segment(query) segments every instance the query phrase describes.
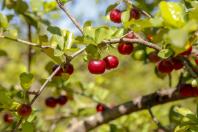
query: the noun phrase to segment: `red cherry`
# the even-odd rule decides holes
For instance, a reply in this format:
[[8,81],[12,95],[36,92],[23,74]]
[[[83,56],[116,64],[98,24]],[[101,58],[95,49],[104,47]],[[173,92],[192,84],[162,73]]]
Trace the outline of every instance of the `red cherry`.
[[[63,74],[63,70],[64,69],[60,68],[55,75],[56,76],[61,76],[62,72]],[[53,73],[59,65],[54,65],[52,69]]]
[[151,62],[155,63],[159,61],[160,61],[160,57],[159,57],[157,52],[156,51],[152,51],[154,52],[149,53],[148,58],[150,61]]
[[137,20],[138,19],[140,18],[140,13],[138,9],[134,8],[133,8],[130,13],[130,17]]
[[17,112],[20,116],[25,117],[29,116],[31,114],[32,110],[31,106],[27,104],[21,104],[17,110]]
[[64,72],[70,74],[71,75],[72,74],[74,70],[73,65],[69,63],[70,64],[66,64],[64,67]]
[[4,114],[3,118],[6,123],[11,124],[13,121],[13,116],[9,113],[5,113],[7,114]]
[[119,53],[124,55],[128,55],[132,53],[133,49],[133,45],[131,44],[129,44],[121,42],[120,44],[119,42],[118,49]]
[[174,69],[177,70],[181,69],[184,65],[183,64],[181,60],[179,58],[175,57],[171,59],[172,64]]
[[149,41],[153,41],[153,37],[150,33],[148,36],[147,34],[147,38]]
[[97,103],[96,110],[98,112],[104,112],[106,108],[107,107],[103,104],[99,103],[98,105]]
[[121,11],[118,9],[113,9],[110,13],[110,17],[111,21],[115,22],[116,23],[121,23]]
[[198,66],[198,54],[195,59],[195,62]]
[[172,72],[173,68],[173,66],[170,60],[164,59],[166,60],[161,60],[158,64],[157,66],[158,70],[162,73],[168,73]]
[[68,99],[67,100],[67,96],[63,95],[62,95],[57,98],[57,102],[59,105],[63,105],[66,104]]
[[117,67],[119,63],[119,61],[117,57],[112,55],[110,55],[106,57],[102,60],[104,60],[106,64],[106,69],[112,69]]
[[186,56],[191,54],[192,50],[192,45],[191,45],[187,48],[188,49],[184,51],[179,54],[179,55]]
[[46,106],[53,108],[56,106],[57,102],[57,100],[53,97],[48,97],[45,101]]
[[106,65],[104,60],[93,60],[89,61],[88,65],[88,69],[90,73],[95,74],[101,74],[105,72]]
[[198,96],[198,89],[194,87],[191,86],[193,85],[187,84],[183,84],[179,85],[180,92],[180,96],[185,97],[194,96]]

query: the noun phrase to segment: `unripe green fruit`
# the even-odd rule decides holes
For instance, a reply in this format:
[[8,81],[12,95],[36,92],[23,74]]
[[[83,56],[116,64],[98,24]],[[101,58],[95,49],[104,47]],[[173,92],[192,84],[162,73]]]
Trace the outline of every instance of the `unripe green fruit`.
[[191,81],[191,85],[194,87],[198,87],[198,79],[194,79]]
[[140,60],[141,61],[145,59],[146,58],[146,54],[145,50],[141,50],[143,49],[134,51],[133,55],[132,53],[132,58],[136,60]]

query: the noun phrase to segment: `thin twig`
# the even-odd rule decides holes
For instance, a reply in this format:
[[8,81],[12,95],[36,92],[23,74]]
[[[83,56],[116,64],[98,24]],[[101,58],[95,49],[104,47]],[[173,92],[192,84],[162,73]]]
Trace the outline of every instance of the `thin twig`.
[[76,19],[68,12],[68,10],[64,8],[64,4],[59,0],[56,0],[56,1],[58,5],[69,18],[72,22],[79,30],[82,34],[84,34],[82,29],[80,25]]
[[169,85],[169,87],[172,87],[172,76],[170,72],[168,75]]
[[74,58],[85,51],[86,47],[84,47],[82,48],[70,56],[73,58]]
[[31,46],[42,48],[52,48],[49,46],[43,46],[39,44],[27,41],[20,39],[17,38],[17,39],[5,36],[0,36],[0,38],[1,38],[13,41],[18,42],[22,44],[25,44]]
[[119,38],[115,38],[117,39],[105,40],[100,43],[103,44],[114,44],[122,42],[131,43],[131,44],[136,43],[149,47],[154,49],[158,51],[161,50],[161,47],[156,44],[154,44],[152,43],[139,38],[137,39],[122,38],[121,39]]
[[[29,73],[31,70],[32,54],[32,47],[30,44],[28,47],[28,53],[27,57],[28,59],[27,63],[28,63],[27,65],[28,69],[27,67]],[[28,24],[28,41],[31,42],[32,42],[32,35],[31,26],[32,25]]]
[[186,68],[193,78],[197,78],[198,77],[198,73],[196,73],[192,67],[191,63],[185,58],[182,58],[184,64]]
[[155,116],[152,111],[150,107],[149,106],[148,111],[153,121],[154,123],[155,121],[155,123],[158,127],[159,128],[163,129],[165,132],[169,132],[168,131],[160,122]]

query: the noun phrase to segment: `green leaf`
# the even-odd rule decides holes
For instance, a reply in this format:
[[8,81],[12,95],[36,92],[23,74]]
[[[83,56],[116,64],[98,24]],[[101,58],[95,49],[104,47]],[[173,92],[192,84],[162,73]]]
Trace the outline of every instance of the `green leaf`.
[[22,124],[22,132],[34,132],[34,128],[32,123],[26,122]]
[[18,31],[15,29],[10,29],[5,32],[4,33],[5,36],[13,39],[17,39],[18,35]]
[[5,28],[9,27],[8,26],[8,20],[6,16],[1,13],[0,14],[0,27]]
[[[122,23],[128,22],[130,18],[130,10],[127,10],[123,12],[122,11],[121,18]],[[125,24],[124,23],[124,25],[125,25]]]
[[22,73],[20,76],[20,83],[22,87],[24,90],[28,90],[32,84],[33,80],[33,75],[30,73]]
[[15,11],[20,14],[21,14],[25,13],[28,9],[28,5],[25,1],[21,0],[17,0],[16,5],[14,7]]
[[115,4],[110,4],[112,5],[108,6],[105,13],[106,15],[117,6],[118,6],[118,3],[113,3]]
[[43,5],[43,1],[41,0],[35,2],[35,0],[30,0],[30,4],[32,9],[32,11],[36,12],[41,10]]
[[96,43],[100,43],[101,42],[105,39],[110,38],[108,37],[112,35],[110,34],[109,30],[111,30],[106,27],[100,27],[96,29],[95,32],[95,39]]
[[54,1],[50,1],[52,2],[45,2],[43,3],[44,11],[47,12],[53,11],[57,9],[57,3]]
[[182,27],[185,23],[184,14],[185,16],[184,12],[184,8],[180,3],[176,2],[169,2],[164,1],[160,2],[159,6],[161,15],[165,22],[169,25],[175,27]]
[[51,40],[50,38],[50,43],[52,47],[62,50],[63,50],[65,46],[64,43],[64,38],[61,36],[56,35],[52,35]]
[[55,26],[48,26],[47,30],[53,34],[55,34],[61,36],[62,34],[61,33],[61,29],[59,27]]
[[87,55],[87,59],[90,59],[88,60],[92,59],[96,59],[100,58],[100,54],[99,54],[97,46],[91,44],[87,46],[86,49]]
[[33,17],[33,15],[29,13],[27,13],[23,14],[23,15],[27,23],[34,26],[36,29],[38,25],[37,23],[37,19],[36,19],[34,15]]
[[0,57],[7,56],[8,55],[6,51],[0,49]]
[[1,104],[8,107],[9,106],[10,108],[10,104],[11,105],[13,100],[11,99],[10,94],[6,91],[2,89],[0,89],[0,104]]
[[44,53],[50,57],[55,63],[61,64],[62,61],[60,57],[58,57],[54,56],[54,49],[49,48],[45,48],[44,50],[43,48]]
[[160,50],[160,52],[158,54],[158,56],[164,59],[166,59],[173,55],[174,52],[170,49],[164,49]]

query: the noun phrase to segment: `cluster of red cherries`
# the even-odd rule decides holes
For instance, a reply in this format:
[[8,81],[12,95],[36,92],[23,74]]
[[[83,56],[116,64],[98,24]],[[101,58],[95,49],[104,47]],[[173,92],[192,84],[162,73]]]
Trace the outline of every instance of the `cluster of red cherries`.
[[[22,104],[18,107],[17,111],[18,115],[19,115],[24,118],[29,116],[31,114],[32,110],[31,106],[27,104]],[[4,122],[8,123],[9,124],[13,123],[14,119],[13,115],[10,113],[5,113],[3,117]]]
[[57,98],[51,97],[46,98],[45,102],[46,106],[51,108],[55,108],[58,103],[61,107],[62,106],[66,104],[68,100],[67,96],[63,95],[61,95]]

